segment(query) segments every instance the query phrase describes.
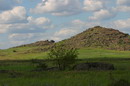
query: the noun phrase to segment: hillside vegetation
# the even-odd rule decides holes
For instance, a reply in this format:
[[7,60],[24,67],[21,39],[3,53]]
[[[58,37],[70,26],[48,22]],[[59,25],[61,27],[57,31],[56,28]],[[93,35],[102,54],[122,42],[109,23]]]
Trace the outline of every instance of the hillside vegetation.
[[78,34],[79,35],[74,36],[70,38],[56,43],[52,40],[51,41],[47,40],[43,41],[39,41],[34,43],[23,45],[11,48],[3,50],[0,50],[0,60],[11,60],[36,59],[48,59],[47,54],[50,48],[52,48],[55,44],[62,43],[66,46],[72,47],[79,48],[79,59],[94,58],[130,58],[130,37],[129,35],[114,29],[101,27],[99,26],[95,26],[97,27],[90,28],[83,32]]
[[101,48],[113,50],[120,50],[124,51],[126,50],[130,50],[130,38],[129,34],[126,34],[117,30],[109,28],[99,27],[101,26],[95,26],[97,27],[90,28],[87,30],[77,35],[70,38],[71,39],[64,40],[64,44],[67,45],[73,46],[78,48],[87,47]]
[[[49,52],[28,52],[26,51],[30,51],[34,49],[36,49],[39,47],[35,47],[31,48],[29,47],[26,47],[22,48],[15,48],[4,50],[0,50],[0,60],[22,60],[37,59],[46,59],[48,58],[47,53]],[[109,50],[97,48],[83,48],[79,49],[79,59],[83,59],[94,58],[130,58],[130,51],[121,51]],[[13,51],[15,50],[16,52]]]

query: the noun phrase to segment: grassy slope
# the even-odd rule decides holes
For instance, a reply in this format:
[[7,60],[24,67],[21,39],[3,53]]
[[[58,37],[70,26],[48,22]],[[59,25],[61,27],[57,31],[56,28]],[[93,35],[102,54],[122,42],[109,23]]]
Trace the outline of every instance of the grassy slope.
[[[38,47],[24,47],[20,48],[13,48],[5,50],[0,50],[0,60],[20,60],[35,59],[46,59],[47,57],[47,52],[39,52],[35,53],[37,52],[33,53],[35,52],[26,53],[27,51],[28,50],[35,49]],[[119,51],[111,50],[99,49],[95,48],[97,49],[91,48],[81,48],[83,49],[79,49],[79,59],[95,58],[130,58],[130,51]],[[14,49],[16,52],[13,52]]]
[[[24,60],[33,59],[37,59],[46,58],[47,56],[46,52],[42,52],[36,53],[32,52],[31,54],[31,52],[29,53],[26,51],[30,50],[38,48],[39,47],[20,47],[18,48],[12,48],[5,50],[0,50],[0,60]],[[15,50],[17,52],[12,52]]]
[[111,50],[101,49],[87,48],[83,48],[79,50],[79,58],[85,59],[88,58],[130,58],[130,51],[119,51]]

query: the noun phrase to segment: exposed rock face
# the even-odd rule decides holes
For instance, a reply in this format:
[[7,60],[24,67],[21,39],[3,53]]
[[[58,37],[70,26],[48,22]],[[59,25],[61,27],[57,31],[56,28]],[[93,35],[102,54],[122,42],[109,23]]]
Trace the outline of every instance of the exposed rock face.
[[76,65],[75,65],[73,69],[76,70],[80,71],[81,70],[114,70],[114,68],[113,64],[103,63],[95,62],[91,62],[93,63],[83,63]]
[[96,27],[91,28],[77,35],[70,38],[71,39],[64,40],[64,43],[67,45],[73,46],[78,48],[87,47],[102,48],[116,50],[130,50],[130,37],[129,35],[114,29],[101,27],[100,26],[96,26]]

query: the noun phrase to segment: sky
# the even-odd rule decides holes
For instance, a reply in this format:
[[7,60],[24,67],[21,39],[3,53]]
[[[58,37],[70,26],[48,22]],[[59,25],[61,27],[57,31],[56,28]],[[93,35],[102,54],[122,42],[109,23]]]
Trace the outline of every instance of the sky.
[[66,39],[79,33],[82,32],[87,29],[96,26],[100,26],[117,29],[123,32],[128,33],[130,34],[130,0],[0,0],[0,49],[4,49],[24,44],[32,43],[37,41],[46,40],[51,40],[60,41],[64,39]]

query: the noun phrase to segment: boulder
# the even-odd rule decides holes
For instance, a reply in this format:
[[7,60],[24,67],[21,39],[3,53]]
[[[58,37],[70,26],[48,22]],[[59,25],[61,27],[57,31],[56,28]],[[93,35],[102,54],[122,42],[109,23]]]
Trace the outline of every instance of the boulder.
[[75,70],[114,70],[115,69],[113,64],[106,63],[96,62],[90,62],[88,63],[81,63],[77,65],[76,65],[72,68]]

